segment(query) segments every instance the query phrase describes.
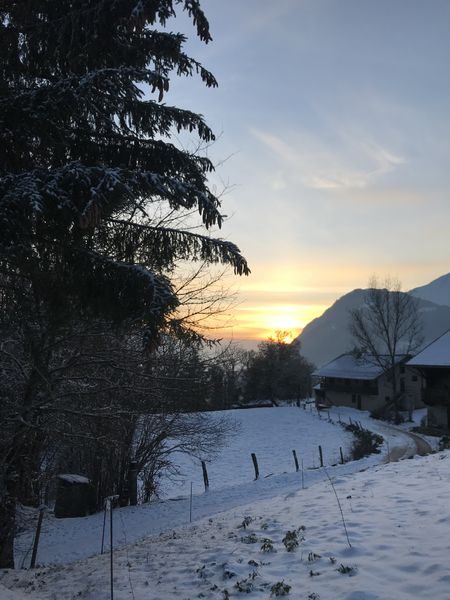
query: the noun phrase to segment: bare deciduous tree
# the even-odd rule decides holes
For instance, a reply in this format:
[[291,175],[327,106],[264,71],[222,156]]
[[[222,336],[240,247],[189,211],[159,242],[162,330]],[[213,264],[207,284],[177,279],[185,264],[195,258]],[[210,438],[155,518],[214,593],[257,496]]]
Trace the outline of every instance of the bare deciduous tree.
[[401,356],[413,354],[419,347],[423,341],[421,320],[418,310],[418,302],[416,298],[401,290],[401,283],[396,279],[388,277],[381,283],[374,275],[370,280],[363,307],[351,311],[350,329],[355,346],[355,352],[377,365],[385,371],[389,371],[392,389],[392,398],[396,415],[398,411],[399,391],[398,374],[395,366]]

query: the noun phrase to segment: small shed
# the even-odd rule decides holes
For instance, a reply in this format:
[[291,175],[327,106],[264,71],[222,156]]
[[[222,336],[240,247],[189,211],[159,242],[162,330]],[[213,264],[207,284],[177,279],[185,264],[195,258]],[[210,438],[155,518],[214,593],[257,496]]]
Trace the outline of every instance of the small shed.
[[54,513],[57,518],[69,518],[86,516],[95,512],[96,508],[96,496],[95,489],[88,478],[84,476],[76,474],[61,474],[57,476],[57,484],[56,499]]

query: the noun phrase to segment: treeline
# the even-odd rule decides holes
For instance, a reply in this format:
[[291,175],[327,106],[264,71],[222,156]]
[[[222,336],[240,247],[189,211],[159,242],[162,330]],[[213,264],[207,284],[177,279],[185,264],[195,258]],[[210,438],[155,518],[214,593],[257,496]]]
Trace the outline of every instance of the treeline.
[[187,385],[184,392],[185,405],[195,410],[216,410],[227,409],[262,401],[266,401],[277,405],[279,401],[298,401],[311,395],[311,377],[314,367],[301,355],[299,342],[293,343],[286,343],[286,332],[278,332],[276,336],[260,343],[257,350],[246,351],[236,346],[231,346],[216,356],[208,359],[207,354],[202,361],[194,351],[189,361],[184,367]]
[[247,356],[247,362],[243,380],[243,400],[247,402],[266,399],[276,404],[280,400],[299,400],[311,396],[312,391],[311,376],[315,367],[302,356],[299,342],[286,343],[286,332],[277,332],[276,337],[260,343],[256,352],[249,352]]

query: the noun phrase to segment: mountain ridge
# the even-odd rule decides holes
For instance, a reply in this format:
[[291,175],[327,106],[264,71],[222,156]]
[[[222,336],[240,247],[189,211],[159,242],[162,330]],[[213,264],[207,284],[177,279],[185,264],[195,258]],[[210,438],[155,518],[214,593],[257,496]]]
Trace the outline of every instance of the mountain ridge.
[[450,305],[450,273],[445,274],[425,285],[417,287],[409,291],[409,293],[419,298],[433,302],[439,305]]
[[[306,325],[295,341],[300,341],[300,353],[319,368],[341,354],[351,351],[353,344],[349,328],[350,316],[350,311],[363,306],[367,289],[357,288],[337,299],[321,316],[314,319]],[[422,317],[424,341],[423,346],[429,343],[450,328],[450,273],[440,277],[426,285],[415,288],[407,292],[415,296],[418,302],[418,310]],[[428,299],[433,298],[439,302]]]

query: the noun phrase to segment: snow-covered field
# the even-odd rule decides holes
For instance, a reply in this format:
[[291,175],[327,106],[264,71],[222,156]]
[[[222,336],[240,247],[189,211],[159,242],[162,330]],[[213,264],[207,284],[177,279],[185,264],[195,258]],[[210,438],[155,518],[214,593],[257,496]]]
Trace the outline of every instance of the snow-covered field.
[[[206,457],[210,489],[218,489],[238,485],[252,481],[255,475],[251,456],[252,452],[256,454],[261,478],[274,474],[293,471],[295,467],[292,450],[296,450],[299,462],[303,459],[304,469],[320,466],[318,445],[322,445],[325,466],[339,462],[339,447],[342,446],[346,457],[349,453],[353,436],[341,428],[328,422],[325,415],[319,420],[316,413],[295,407],[284,407],[280,409],[272,408],[237,410],[227,411],[226,415],[236,424],[237,432],[229,441],[228,445],[220,451],[218,456],[210,460]],[[170,497],[189,494],[192,481],[194,493],[203,492],[204,488],[202,472],[200,461],[179,453],[175,459],[184,475],[176,481],[162,481],[162,489],[164,497]],[[224,412],[208,413],[212,418],[223,417]]]
[[[189,499],[174,499],[139,507],[121,509],[114,511],[115,541],[123,547],[114,554],[114,598],[137,600],[214,598],[268,598],[284,586],[290,586],[290,598],[360,600],[421,598],[430,595],[442,600],[450,598],[450,573],[448,566],[450,523],[450,452],[385,465],[387,447],[386,443],[383,453],[357,462],[306,471],[303,490],[300,473],[294,473],[293,465],[274,464],[272,477],[217,489],[194,496],[193,523],[189,524]],[[20,593],[20,597],[50,600],[81,598],[100,600],[110,598],[109,554],[73,561],[100,552],[102,515],[94,515],[85,519],[47,520],[38,559],[42,563],[69,563],[30,571],[2,572],[0,584]],[[350,410],[340,412],[341,418],[353,417],[383,431],[391,450],[408,449],[408,440],[402,432],[391,430],[384,424],[369,421],[368,415]],[[292,409],[280,408],[255,411],[271,415],[268,423],[276,429],[278,419],[287,423]],[[313,448],[318,441],[313,432],[324,426],[324,421],[310,415],[308,427]],[[283,540],[289,530],[300,544],[291,552],[287,552]],[[338,501],[327,475],[331,477],[343,511],[351,546],[347,542]],[[336,444],[343,445],[342,428],[335,428]],[[287,438],[287,458],[295,445]],[[308,452],[299,443],[296,450],[306,457]],[[30,539],[23,535],[18,544],[29,545]],[[323,447],[332,446],[328,438],[322,438]],[[258,448],[242,448],[246,456]],[[0,599],[9,598],[0,586]]]

